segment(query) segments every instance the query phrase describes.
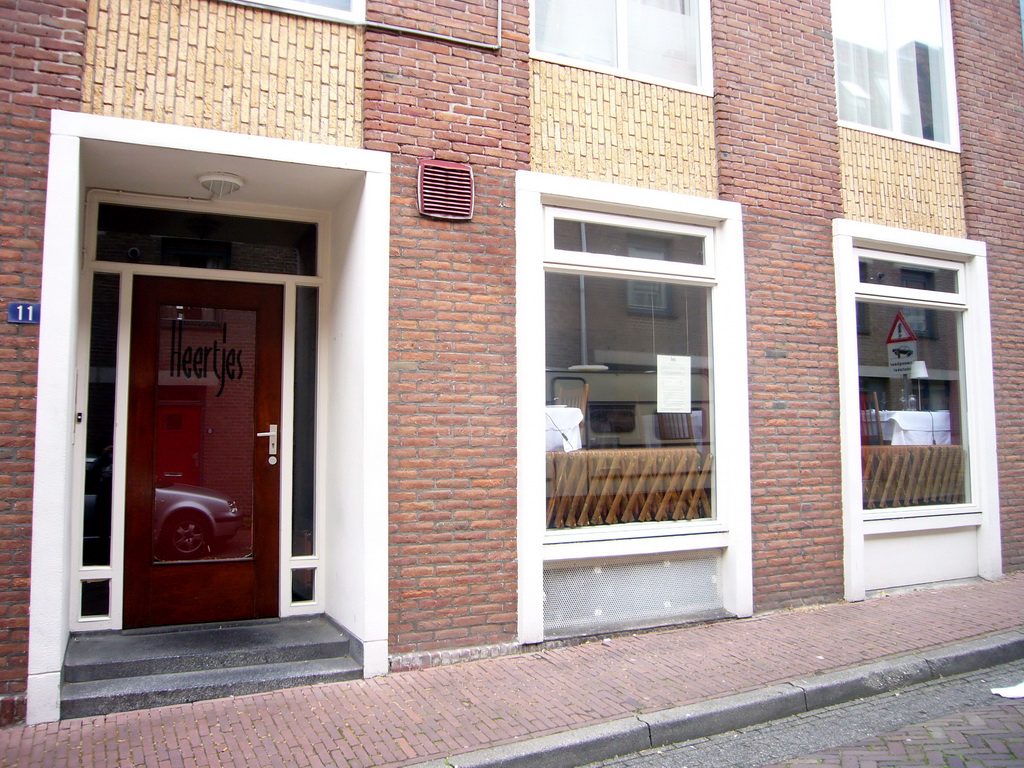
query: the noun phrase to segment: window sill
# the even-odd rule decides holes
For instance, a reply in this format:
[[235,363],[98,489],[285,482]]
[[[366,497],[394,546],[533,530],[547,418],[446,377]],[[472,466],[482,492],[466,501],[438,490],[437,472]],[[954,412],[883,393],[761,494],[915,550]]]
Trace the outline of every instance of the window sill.
[[864,516],[864,535],[868,536],[898,533],[907,533],[965,527],[979,527],[983,520],[982,512],[972,505],[966,507],[930,507],[925,511],[917,512],[910,508],[895,509],[887,510],[883,513],[871,513]]
[[938,142],[899,133],[866,125],[839,120],[838,123],[839,127],[905,142],[955,153],[960,153],[959,136],[949,143]]
[[568,57],[540,52],[531,52],[531,58],[535,60],[586,71],[594,72],[626,80],[646,83],[671,89],[708,97],[714,97],[713,88],[699,85],[668,80],[607,66]]
[[543,544],[544,562],[585,559],[598,557],[627,556],[710,549],[725,549],[729,544],[729,532],[720,522],[713,521],[659,524],[644,523],[615,526],[603,526],[594,530],[575,529],[546,533]]
[[318,6],[314,3],[309,3],[298,0],[223,0],[236,5],[252,7],[297,17],[315,19],[352,25],[358,25],[364,22],[363,3],[359,0],[354,0],[352,11],[344,11]]

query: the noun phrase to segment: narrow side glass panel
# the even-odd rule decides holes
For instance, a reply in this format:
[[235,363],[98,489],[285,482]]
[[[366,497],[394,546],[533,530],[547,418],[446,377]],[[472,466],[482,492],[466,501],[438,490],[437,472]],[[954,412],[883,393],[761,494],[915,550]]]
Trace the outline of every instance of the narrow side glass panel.
[[547,403],[546,407],[547,527],[553,529],[632,523],[683,521],[714,517],[713,498],[714,460],[708,289],[655,280],[642,281],[550,272],[546,277],[546,331]]
[[117,360],[117,336],[120,278],[118,274],[95,274],[93,281],[90,339],[88,398],[86,425],[86,449],[85,498],[83,514],[83,566],[110,566],[110,556],[113,449],[115,406],[115,375]]
[[292,556],[307,556],[315,554],[315,469],[317,352],[318,340],[318,288],[299,286],[296,297],[296,321],[294,399],[294,454],[292,516]]
[[315,598],[315,568],[298,568],[292,570],[292,603],[314,602]]
[[110,581],[106,579],[100,580],[88,580],[81,582],[80,615],[84,618],[108,617],[110,610]]

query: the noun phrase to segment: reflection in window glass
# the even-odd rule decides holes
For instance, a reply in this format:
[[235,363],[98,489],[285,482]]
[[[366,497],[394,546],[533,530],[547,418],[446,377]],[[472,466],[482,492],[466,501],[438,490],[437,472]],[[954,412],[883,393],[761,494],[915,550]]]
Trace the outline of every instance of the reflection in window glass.
[[566,219],[556,219],[554,223],[554,246],[557,250],[648,259],[699,265],[704,263],[704,253],[705,237],[699,236],[599,224]]
[[316,271],[316,225],[306,222],[283,221],[187,211],[178,211],[103,204],[99,208],[96,259],[101,261],[296,275],[314,275]]
[[891,129],[891,116],[889,104],[889,79],[884,0],[860,0],[854,3],[847,0],[834,0],[832,11],[832,23],[835,41],[839,110],[840,119],[886,130]]
[[598,64],[615,65],[616,55],[615,0],[537,0],[535,9],[537,21],[537,48],[542,51]]
[[697,86],[700,78],[700,42],[696,0],[536,0],[536,47],[538,51],[614,68],[631,73]]
[[694,9],[695,0],[628,0],[626,13],[628,33],[627,68],[635,72],[667,80],[694,85],[698,83],[698,49],[699,41],[697,21]]
[[860,283],[888,286],[908,287],[921,290],[951,293],[958,293],[960,289],[958,270],[927,267],[884,259],[861,257],[859,261]]
[[153,562],[250,558],[253,553],[254,482],[252,461],[256,429],[254,418],[257,314],[254,310],[161,304],[156,400],[154,410],[154,480],[152,524]]
[[950,121],[945,70],[948,53],[944,46],[942,4],[946,0],[833,0],[833,26],[835,41],[839,111],[840,119],[909,136],[946,143],[950,141]]
[[962,314],[953,310],[926,308],[929,335],[917,334],[910,321],[919,307],[858,302],[857,310],[864,323],[858,341],[864,509],[874,509],[968,502],[966,482],[968,457],[965,444],[965,413],[962,403]]
[[643,281],[644,291],[638,290],[637,281],[577,274],[547,273],[545,298],[547,391],[546,430],[549,529],[628,523],[690,520],[713,517],[712,490],[713,449],[710,386],[709,290],[665,281]]

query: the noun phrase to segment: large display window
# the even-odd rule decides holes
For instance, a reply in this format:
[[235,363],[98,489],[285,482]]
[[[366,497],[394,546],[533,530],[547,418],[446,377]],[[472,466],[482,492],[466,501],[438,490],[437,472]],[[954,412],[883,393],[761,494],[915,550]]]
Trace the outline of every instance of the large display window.
[[963,396],[963,314],[966,308],[961,289],[963,279],[961,266],[865,250],[858,251],[857,348],[864,508],[868,510],[969,502],[969,458]]
[[[710,339],[711,287],[701,280],[694,285],[689,266],[704,267],[710,230],[658,225],[616,217],[575,217],[564,211],[551,212],[552,252],[570,252],[580,261],[590,256],[603,267],[548,268],[545,274],[545,319],[547,528],[553,530],[605,526],[696,521],[714,519],[714,420],[711,384],[713,373]],[[614,256],[619,263],[610,265],[607,256]]]
[[992,356],[985,245],[979,242],[844,220],[834,222],[839,326],[846,599],[860,600],[875,592],[971,578],[997,578],[1001,573],[999,509]]
[[748,386],[741,207],[734,203],[521,171],[517,176],[517,271],[519,635],[522,643],[752,613],[752,587]]

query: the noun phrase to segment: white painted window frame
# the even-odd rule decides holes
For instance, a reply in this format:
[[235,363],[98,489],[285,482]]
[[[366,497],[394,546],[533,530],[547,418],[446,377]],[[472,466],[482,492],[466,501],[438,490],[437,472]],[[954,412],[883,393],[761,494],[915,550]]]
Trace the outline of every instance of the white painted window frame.
[[[842,458],[846,599],[852,601],[865,599],[864,562],[865,536],[934,531],[966,527],[978,528],[980,576],[991,580],[1002,575],[999,523],[999,503],[994,390],[986,248],[983,242],[838,219],[833,222],[839,349],[841,452]],[[963,504],[864,511],[862,494],[858,344],[856,312],[857,299],[878,300],[955,310],[962,312],[963,396],[967,418],[965,436],[970,452],[969,472],[970,502]],[[937,292],[859,282],[859,258],[864,252],[876,257],[888,255],[895,262],[954,270],[959,273],[957,293]]]
[[[531,26],[530,30],[531,48],[531,57],[535,59],[611,75],[637,81],[644,82],[708,96],[714,95],[710,0],[694,0],[699,31],[698,36],[700,51],[698,60],[699,82],[692,84],[644,74],[619,66],[608,66],[560,54],[543,51],[537,47],[537,14],[535,8],[536,0],[531,0]],[[621,42],[626,36],[626,26],[624,8],[626,0],[616,0],[616,36]],[[625,49],[625,43],[619,42],[617,49],[617,60],[621,60]]]
[[[753,609],[752,589],[749,418],[742,216],[739,204],[664,192],[521,171],[517,175],[517,255],[518,453],[519,632],[522,643],[543,640],[543,570],[546,563],[718,549],[721,553],[724,608],[735,615],[750,616]],[[712,397],[718,405],[715,418],[716,476],[730,481],[716,484],[716,516],[715,520],[616,526],[614,530],[547,532],[544,519],[546,486],[543,456],[545,389],[545,317],[537,308],[545,289],[545,273],[550,271],[662,279],[707,287],[711,294]],[[568,211],[576,218],[707,235],[708,251],[704,266],[553,250],[553,215]]]
[[351,0],[351,9],[347,11],[326,7],[312,0],[224,0],[234,4],[254,7],[269,10],[278,11],[292,15],[353,24],[361,23],[365,18],[365,0]]
[[[899,125],[899,112],[896,100],[892,96],[896,79],[895,52],[887,39],[887,52],[889,60],[890,123],[894,128],[886,129],[846,120],[838,120],[840,126],[878,135],[898,139],[916,144],[958,152],[960,151],[960,139],[952,20],[949,0],[940,0],[940,22],[942,26],[942,33],[944,74],[947,90],[946,97],[949,110],[947,130],[950,138],[948,142],[935,141],[903,133],[895,127]],[[884,0],[886,17],[890,15],[890,4],[895,0]],[[839,89],[840,85],[837,77],[835,82],[837,101],[840,97]]]

